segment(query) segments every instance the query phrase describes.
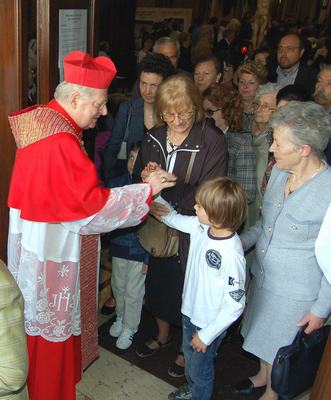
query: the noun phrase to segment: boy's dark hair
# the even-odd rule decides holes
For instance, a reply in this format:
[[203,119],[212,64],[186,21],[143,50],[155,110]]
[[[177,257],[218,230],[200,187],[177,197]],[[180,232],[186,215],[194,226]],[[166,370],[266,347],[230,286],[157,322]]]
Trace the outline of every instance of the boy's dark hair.
[[171,75],[175,73],[174,68],[169,58],[162,54],[152,53],[146,55],[138,65],[138,77],[140,78],[141,72],[150,73],[154,73],[160,75],[164,79]]
[[237,231],[242,224],[246,216],[247,208],[247,202],[245,192],[238,183],[227,177],[219,177],[217,178],[205,181],[198,187],[196,194],[196,200],[198,204],[204,208],[211,224],[218,228],[228,229],[234,232]]
[[312,100],[309,94],[306,89],[302,85],[296,84],[291,84],[284,87],[278,91],[276,98],[276,103],[278,104],[281,100],[292,101],[303,101],[303,102]]

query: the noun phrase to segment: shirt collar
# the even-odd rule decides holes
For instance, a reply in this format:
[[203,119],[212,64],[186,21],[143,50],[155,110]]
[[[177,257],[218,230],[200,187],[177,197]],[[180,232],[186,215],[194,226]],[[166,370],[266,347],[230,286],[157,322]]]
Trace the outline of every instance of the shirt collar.
[[299,64],[287,69],[279,67],[278,65],[277,69],[277,73],[278,75],[280,74],[286,77],[287,76],[293,74],[297,72],[299,68]]

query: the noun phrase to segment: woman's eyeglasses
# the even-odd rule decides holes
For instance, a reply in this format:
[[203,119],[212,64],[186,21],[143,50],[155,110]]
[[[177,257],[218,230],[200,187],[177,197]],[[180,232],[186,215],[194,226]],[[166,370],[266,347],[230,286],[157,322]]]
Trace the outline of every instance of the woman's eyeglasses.
[[178,120],[184,121],[188,120],[193,117],[194,111],[193,109],[192,111],[180,112],[179,113],[163,112],[161,115],[161,119],[166,122],[168,123],[172,123],[175,119],[177,116]]
[[257,102],[253,103],[253,105],[255,109],[256,112],[259,108],[262,112],[275,111],[275,108],[267,104],[259,103],[260,102]]
[[218,111],[222,110],[222,108],[218,108],[214,110],[210,109],[205,109],[205,115],[210,118],[213,117],[214,113]]

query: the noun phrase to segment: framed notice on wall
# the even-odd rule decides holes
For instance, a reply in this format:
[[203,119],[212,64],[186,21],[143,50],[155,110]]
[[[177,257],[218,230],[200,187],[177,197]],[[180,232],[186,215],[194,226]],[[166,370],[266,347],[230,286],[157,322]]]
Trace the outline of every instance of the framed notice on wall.
[[52,98],[55,89],[59,82],[63,80],[63,73],[62,71],[63,59],[70,50],[79,50],[94,54],[97,41],[97,28],[96,24],[99,5],[100,0],[37,0],[37,26],[38,60],[38,103],[45,104]]
[[87,9],[59,9],[59,45],[58,64],[60,77],[60,81],[64,80],[63,79],[63,60],[70,51],[75,50],[79,50],[87,53]]

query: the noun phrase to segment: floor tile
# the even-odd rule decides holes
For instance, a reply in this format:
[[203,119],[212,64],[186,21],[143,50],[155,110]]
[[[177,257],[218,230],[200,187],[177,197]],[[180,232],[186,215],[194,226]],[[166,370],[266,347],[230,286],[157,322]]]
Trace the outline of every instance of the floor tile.
[[170,392],[175,389],[174,387],[135,366],[102,348],[99,348],[100,354],[100,358],[88,368],[88,370],[84,373],[82,381],[77,386],[77,400],[165,400]]

